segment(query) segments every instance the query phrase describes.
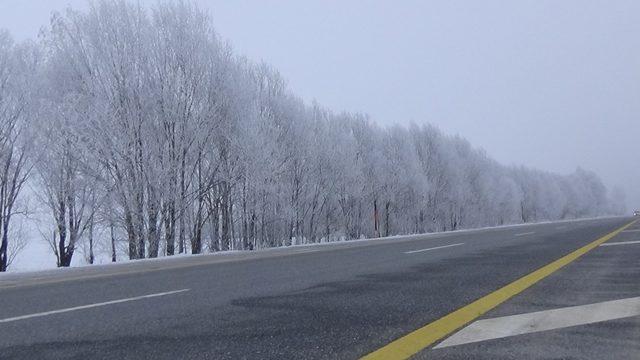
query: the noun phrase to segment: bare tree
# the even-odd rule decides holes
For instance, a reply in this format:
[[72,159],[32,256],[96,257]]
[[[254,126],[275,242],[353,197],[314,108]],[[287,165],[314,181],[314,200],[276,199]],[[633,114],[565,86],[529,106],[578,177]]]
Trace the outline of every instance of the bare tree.
[[9,255],[11,227],[12,218],[19,212],[17,205],[18,198],[26,182],[31,170],[30,156],[32,148],[29,122],[31,114],[29,94],[30,78],[35,72],[37,60],[37,55],[29,45],[15,46],[8,33],[0,31],[0,272],[6,271],[11,259]]
[[[103,241],[111,259],[116,260],[120,246],[131,260],[180,253],[255,248],[408,233],[452,230],[488,225],[591,216],[623,208],[619,202],[614,206],[598,176],[580,169],[567,177],[531,169],[502,166],[460,136],[447,136],[433,126],[379,127],[364,114],[334,113],[316,103],[309,105],[290,91],[278,71],[265,64],[257,64],[234,54],[230,46],[219,39],[207,14],[188,1],[167,1],[148,6],[122,0],[97,0],[84,12],[70,10],[54,16],[42,43],[45,56],[42,67],[32,71],[5,34],[0,43],[0,160],[4,172],[0,176],[0,227],[8,227],[20,188],[24,185],[31,165],[25,127],[30,114],[40,114],[38,150],[44,152],[36,161],[39,176],[33,181],[34,192],[44,201],[53,216],[56,230],[55,250],[61,266],[67,266],[82,238],[88,239],[90,263],[95,241]],[[26,94],[28,73],[43,73],[43,86]]]

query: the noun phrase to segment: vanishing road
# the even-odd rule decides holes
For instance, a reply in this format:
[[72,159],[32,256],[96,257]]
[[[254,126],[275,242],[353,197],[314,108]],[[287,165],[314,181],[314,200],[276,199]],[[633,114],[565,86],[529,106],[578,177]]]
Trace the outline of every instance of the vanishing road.
[[640,223],[631,218],[610,218],[479,230],[229,254],[186,257],[34,273],[0,275],[0,359],[358,359],[394,359],[412,357],[419,359],[530,359],[559,358],[586,359],[638,359],[640,355]]

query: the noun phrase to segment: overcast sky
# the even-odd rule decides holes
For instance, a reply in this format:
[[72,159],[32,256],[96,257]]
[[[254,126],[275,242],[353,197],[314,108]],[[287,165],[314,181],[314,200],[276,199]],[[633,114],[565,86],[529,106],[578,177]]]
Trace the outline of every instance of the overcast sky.
[[[556,172],[569,173],[579,166],[596,171],[609,186],[620,185],[627,191],[630,207],[640,207],[640,0],[505,1],[425,1],[365,1],[331,0],[251,1],[196,1],[210,12],[221,37],[229,40],[238,52],[256,60],[262,59],[278,68],[287,79],[292,90],[308,101],[315,100],[333,109],[365,112],[381,124],[432,123],[449,133],[459,133],[504,164],[522,164]],[[48,22],[50,11],[68,6],[85,7],[85,0],[0,0],[0,27],[8,28],[17,39],[35,38],[40,27]]]

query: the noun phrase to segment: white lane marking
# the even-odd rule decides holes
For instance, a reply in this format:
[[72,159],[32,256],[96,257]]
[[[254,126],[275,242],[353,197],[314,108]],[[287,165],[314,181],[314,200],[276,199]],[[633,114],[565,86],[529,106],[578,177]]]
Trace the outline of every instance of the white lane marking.
[[410,251],[405,252],[405,254],[411,254],[416,253],[423,252],[440,249],[446,248],[463,245],[465,243],[456,243],[458,244],[454,244],[448,245],[435,247],[423,249],[416,250]]
[[321,250],[311,249],[305,249],[303,250],[298,250],[293,252],[293,254],[297,254],[310,253],[317,252]]
[[185,292],[191,289],[182,289],[173,291],[152,294],[116,300],[80,306],[56,310],[38,313],[31,314],[3,319],[0,319],[0,323],[5,323],[50,315],[86,309],[121,303],[157,297],[175,294]]
[[601,246],[612,246],[621,245],[636,244],[640,244],[640,241],[628,241],[626,242],[607,242],[600,245]]
[[527,233],[523,233],[515,234],[514,236],[518,237],[523,236],[535,234],[535,232],[525,232]]
[[629,229],[622,231],[622,233],[635,232],[640,232],[640,229]]
[[479,320],[464,328],[433,348],[441,348],[502,338],[524,334],[557,329],[636,316],[640,315],[640,297],[630,298],[585,305],[562,308],[483,320]]

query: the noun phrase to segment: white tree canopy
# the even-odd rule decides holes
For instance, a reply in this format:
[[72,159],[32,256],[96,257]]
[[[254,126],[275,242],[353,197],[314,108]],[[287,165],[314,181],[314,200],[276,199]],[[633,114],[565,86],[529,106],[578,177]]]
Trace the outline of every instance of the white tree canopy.
[[[120,252],[133,259],[179,253],[257,248],[388,235],[452,230],[483,226],[596,216],[623,211],[623,197],[618,190],[611,199],[598,176],[581,168],[567,177],[523,167],[504,167],[460,137],[444,135],[433,125],[379,127],[364,114],[336,113],[315,103],[307,104],[289,90],[278,72],[266,64],[257,64],[234,54],[230,46],[218,38],[208,15],[187,1],[163,1],[145,8],[138,3],[121,0],[102,0],[94,2],[86,12],[71,10],[55,14],[37,46],[15,45],[6,32],[0,33],[0,234],[3,240],[0,263],[5,260],[15,202],[33,163],[37,174],[31,180],[36,196],[50,212],[55,236],[52,245],[61,266],[68,266],[74,251],[85,240],[98,235],[114,261]],[[37,144],[23,129],[39,128]],[[29,74],[39,74],[38,89],[30,85]]]

